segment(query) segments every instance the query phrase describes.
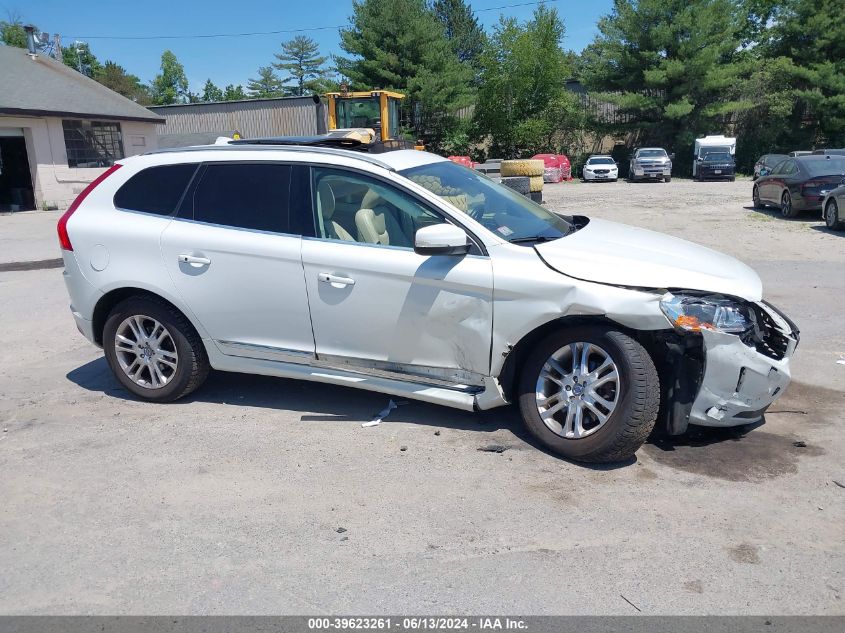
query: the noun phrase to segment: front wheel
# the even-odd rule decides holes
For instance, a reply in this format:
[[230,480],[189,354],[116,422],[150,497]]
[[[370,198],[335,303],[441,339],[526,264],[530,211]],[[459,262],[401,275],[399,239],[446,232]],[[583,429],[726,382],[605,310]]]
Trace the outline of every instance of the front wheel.
[[756,209],[762,209],[766,206],[761,202],[758,185],[755,184],[752,191],[752,195],[753,207]]
[[788,218],[793,218],[797,216],[797,212],[794,208],[789,191],[785,191],[782,195],[781,204],[781,212],[783,217]]
[[522,418],[532,435],[553,451],[567,458],[587,462],[615,462],[630,458],[646,439],[654,426],[660,401],[659,379],[653,362],[646,350],[635,340],[621,331],[601,326],[582,326],[555,333],[543,340],[529,356],[521,369],[518,398]]
[[845,223],[839,217],[838,206],[835,199],[830,199],[825,208],[825,222],[827,227],[832,230],[836,230],[836,231],[845,229]]
[[666,183],[670,183],[671,181],[671,176],[668,176],[664,178],[664,182]]
[[119,382],[133,394],[146,400],[164,402],[175,400],[188,394],[200,386],[207,376],[210,368],[206,350],[197,332],[183,315],[167,303],[149,297],[131,297],[118,304],[111,312],[106,321],[103,333],[103,345],[107,362]]

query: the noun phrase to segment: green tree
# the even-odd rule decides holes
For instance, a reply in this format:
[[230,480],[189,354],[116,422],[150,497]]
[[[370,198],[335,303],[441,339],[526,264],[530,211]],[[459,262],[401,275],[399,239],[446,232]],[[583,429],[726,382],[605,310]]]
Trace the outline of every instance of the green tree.
[[123,67],[112,61],[106,61],[94,77],[94,79],[103,85],[118,93],[143,105],[148,105],[152,103],[147,87],[143,85],[137,76],[129,74]]
[[693,139],[704,134],[728,131],[732,121],[754,105],[744,90],[752,66],[741,61],[741,36],[747,24],[742,18],[743,6],[733,0],[615,0],[612,12],[598,22],[599,35],[583,54],[581,75],[588,88],[601,93],[595,96],[617,105],[628,120],[623,127],[638,132],[638,142],[666,146],[676,152],[680,169],[690,169]]
[[341,46],[351,57],[336,59],[339,72],[350,80],[354,88],[363,89],[383,88],[399,90],[407,95],[403,107],[416,135],[435,145],[456,123],[454,115],[457,109],[472,102],[472,71],[457,59],[443,27],[424,0],[355,0],[349,26],[341,31]]
[[166,105],[176,103],[183,103],[187,100],[188,88],[188,81],[183,67],[172,51],[166,49],[161,58],[161,73],[154,78],[151,85],[152,97],[154,103],[158,105]]
[[481,70],[479,91],[474,117],[478,133],[491,139],[493,153],[505,157],[529,156],[544,150],[557,151],[572,141],[565,135],[581,127],[581,110],[575,96],[565,89],[563,80],[570,75],[567,55],[560,46],[566,29],[556,10],[540,4],[535,10],[531,20],[523,25],[513,18],[500,18],[479,60]]
[[274,72],[272,67],[268,66],[258,68],[258,77],[255,79],[249,79],[247,85],[247,90],[251,98],[268,98],[282,96],[284,92],[282,82]]
[[62,47],[62,60],[64,64],[75,69],[89,77],[96,78],[102,71],[102,65],[91,51],[90,47],[87,43],[75,41],[68,46]]
[[474,66],[484,47],[486,40],[485,34],[470,6],[463,0],[434,0],[432,7],[433,12],[442,25],[454,51],[460,61]]
[[231,84],[227,85],[223,91],[223,101],[227,101],[244,100],[248,98],[241,85],[236,86]]
[[840,0],[782,0],[771,27],[767,32],[771,40],[763,47],[770,59],[777,59],[792,90],[794,105],[790,117],[794,131],[794,141],[805,143],[809,146],[845,146],[845,11]]
[[0,20],[0,41],[6,45],[21,48],[27,48],[27,40],[24,25],[19,14],[13,11],[9,11],[6,20]]
[[222,101],[224,97],[223,92],[219,87],[214,84],[210,78],[205,83],[202,94],[200,96],[202,102],[215,102]]
[[314,40],[305,36],[299,35],[290,40],[281,44],[282,52],[275,54],[277,61],[273,65],[276,69],[286,72],[289,76],[281,80],[283,86],[293,81],[294,85],[290,89],[293,94],[300,96],[314,92],[315,86],[319,85],[319,81],[325,77],[328,71],[324,67],[328,58],[319,54],[319,47]]

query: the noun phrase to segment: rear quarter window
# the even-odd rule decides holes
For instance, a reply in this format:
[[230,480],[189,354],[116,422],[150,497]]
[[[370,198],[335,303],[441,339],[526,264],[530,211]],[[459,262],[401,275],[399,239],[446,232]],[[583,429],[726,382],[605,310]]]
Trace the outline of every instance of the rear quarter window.
[[119,188],[114,197],[114,205],[120,209],[135,211],[159,215],[169,215],[173,213],[191,179],[197,168],[198,164],[179,164],[151,167],[143,170],[134,175],[123,185]]

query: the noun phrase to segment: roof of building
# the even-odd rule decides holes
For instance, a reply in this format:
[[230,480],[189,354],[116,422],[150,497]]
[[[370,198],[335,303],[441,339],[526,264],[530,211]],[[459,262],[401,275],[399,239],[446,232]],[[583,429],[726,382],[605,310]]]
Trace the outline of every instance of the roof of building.
[[24,49],[8,46],[0,46],[0,110],[0,114],[12,114],[127,120],[164,123],[165,118],[128,99],[60,62],[42,54],[33,57]]
[[317,103],[321,99],[316,95],[304,95],[302,96],[283,96],[277,97],[255,98],[221,101],[205,101],[190,103],[178,103],[163,105],[150,106],[150,110],[166,112],[169,110],[180,110],[178,109],[193,110],[202,109],[205,107],[211,107],[245,103],[248,104],[260,104],[264,102],[270,103],[277,102],[289,102],[306,100],[313,103]]

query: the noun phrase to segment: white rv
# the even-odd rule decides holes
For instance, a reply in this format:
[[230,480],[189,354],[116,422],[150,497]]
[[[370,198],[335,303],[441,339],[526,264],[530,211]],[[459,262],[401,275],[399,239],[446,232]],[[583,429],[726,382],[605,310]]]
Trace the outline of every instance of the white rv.
[[697,177],[697,170],[699,161],[703,160],[704,156],[710,152],[729,152],[731,156],[735,156],[736,144],[736,137],[728,137],[721,135],[709,135],[695,140],[693,167],[693,176]]

